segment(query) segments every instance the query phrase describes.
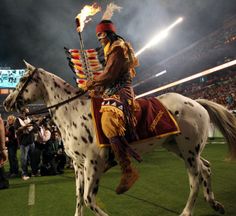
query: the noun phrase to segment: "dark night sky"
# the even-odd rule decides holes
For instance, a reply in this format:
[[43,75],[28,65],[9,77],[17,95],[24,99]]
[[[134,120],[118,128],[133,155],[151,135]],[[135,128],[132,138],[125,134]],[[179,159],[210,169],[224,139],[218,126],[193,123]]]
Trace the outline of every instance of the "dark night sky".
[[[71,48],[79,48],[79,39],[75,29],[74,18],[84,5],[93,3],[95,1],[67,0],[42,0],[38,1],[30,0],[1,0],[0,7],[1,11],[0,16],[0,66],[6,66],[14,68],[20,68],[24,67],[22,60],[23,59],[34,65],[45,69],[60,76],[67,81],[73,83],[73,75],[67,64],[63,48],[65,46]],[[116,24],[119,34],[131,42],[136,50],[140,49],[151,39],[153,35],[173,22],[180,16],[184,17],[184,22],[173,30],[169,36],[162,43],[151,49],[147,50],[144,54],[140,56],[140,61],[143,69],[147,68],[172,55],[220,27],[225,19],[236,14],[236,5],[235,0],[129,0],[122,0],[118,1],[111,1],[123,7],[121,12],[114,15],[112,20]],[[99,46],[95,36],[95,26],[101,19],[102,13],[98,13],[93,19],[85,28],[83,34],[84,41],[86,48],[94,48]],[[101,0],[98,3],[102,5],[104,10],[109,1]]]

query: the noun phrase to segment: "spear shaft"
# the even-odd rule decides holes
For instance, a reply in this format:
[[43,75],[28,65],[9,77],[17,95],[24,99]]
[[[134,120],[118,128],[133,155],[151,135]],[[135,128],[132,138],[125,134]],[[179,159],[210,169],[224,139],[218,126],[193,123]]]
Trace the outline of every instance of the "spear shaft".
[[84,45],[82,35],[83,34],[79,31],[78,30],[80,44],[82,57],[85,65],[85,72],[88,80],[91,80],[92,78],[91,74],[89,70],[89,66],[87,56]]

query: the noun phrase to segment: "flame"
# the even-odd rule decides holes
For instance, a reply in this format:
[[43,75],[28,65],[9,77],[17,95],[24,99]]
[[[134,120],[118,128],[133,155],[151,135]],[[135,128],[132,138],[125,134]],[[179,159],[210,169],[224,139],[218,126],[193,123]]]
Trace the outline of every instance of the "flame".
[[93,5],[85,5],[83,9],[81,11],[76,17],[75,20],[76,18],[77,30],[78,32],[82,32],[86,23],[92,20],[90,19],[92,18],[88,19],[87,18],[87,17],[92,16],[99,12],[100,10],[101,12],[101,8],[98,4],[94,3]]

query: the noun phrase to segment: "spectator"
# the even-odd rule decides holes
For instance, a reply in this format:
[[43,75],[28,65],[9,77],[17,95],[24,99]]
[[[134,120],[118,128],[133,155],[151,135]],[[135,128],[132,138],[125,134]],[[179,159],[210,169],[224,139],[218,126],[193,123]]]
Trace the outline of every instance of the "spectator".
[[0,189],[4,189],[9,187],[9,181],[6,179],[4,169],[4,164],[7,160],[7,155],[5,143],[5,133],[4,124],[2,119],[0,115]]
[[58,132],[53,130],[51,138],[46,144],[46,147],[43,151],[43,164],[41,168],[41,174],[44,175],[55,175],[61,173],[63,173],[63,170],[66,163],[66,156],[64,152],[64,149],[62,141]]
[[51,134],[50,129],[47,122],[47,118],[45,118],[39,123],[39,127],[37,124],[37,137],[35,143],[35,148],[32,155],[32,168],[33,168],[32,172],[32,176],[39,176],[40,174],[39,166],[41,161],[41,157],[43,149],[45,149],[45,146],[47,142],[51,138]]
[[234,102],[234,97],[233,93],[230,93],[226,98],[226,104],[229,109],[233,108]]
[[18,143],[15,132],[15,126],[14,128],[15,118],[16,120],[15,116],[11,115],[7,117],[6,134],[6,139],[7,139],[6,143],[8,150],[8,156],[10,168],[9,176],[11,177],[15,177],[18,176],[18,172],[19,172],[17,155]]
[[58,142],[58,148],[56,157],[57,167],[57,172],[60,173],[60,174],[64,172],[64,170],[63,172],[66,162],[66,155],[64,151],[64,146],[59,132],[57,131],[55,131],[53,135],[54,137],[52,138],[56,141],[54,142]]
[[20,145],[21,160],[22,178],[23,180],[27,180],[30,178],[28,174],[28,159],[30,162],[32,168],[32,164],[31,155],[30,155],[34,148],[34,138],[33,127],[31,123],[31,119],[26,115],[29,111],[29,109],[28,108],[24,108],[21,112],[21,116],[16,119],[15,123],[15,127],[18,140],[18,141]]

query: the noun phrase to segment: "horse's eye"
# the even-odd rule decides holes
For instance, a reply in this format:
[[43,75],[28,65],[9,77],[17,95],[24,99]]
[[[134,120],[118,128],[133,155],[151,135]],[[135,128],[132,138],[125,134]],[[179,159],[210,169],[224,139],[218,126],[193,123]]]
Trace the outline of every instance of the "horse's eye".
[[22,82],[26,81],[26,77],[21,77],[20,80],[20,82]]

